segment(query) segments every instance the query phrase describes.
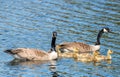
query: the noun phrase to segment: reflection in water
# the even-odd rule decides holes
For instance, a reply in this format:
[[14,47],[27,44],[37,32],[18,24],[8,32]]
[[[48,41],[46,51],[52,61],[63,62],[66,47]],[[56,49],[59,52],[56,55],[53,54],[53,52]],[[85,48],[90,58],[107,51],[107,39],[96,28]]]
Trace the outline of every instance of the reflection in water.
[[14,66],[15,65],[21,65],[25,66],[38,65],[44,64],[50,62],[48,61],[23,61],[16,59],[12,60],[9,64]]
[[100,65],[104,62],[108,64],[111,64],[112,62],[112,60],[104,60],[106,61],[96,62],[92,62],[94,66],[102,66]]
[[51,64],[49,65],[49,69],[51,72],[52,73],[52,77],[58,77],[59,76],[56,69],[56,61],[51,61]]
[[112,62],[112,60],[103,60],[98,62],[92,61],[84,61],[78,60],[74,58],[74,61],[78,62],[82,62],[83,63],[88,64],[92,63],[94,66],[98,66],[102,64],[104,62],[108,64],[111,64]]
[[49,69],[51,72],[52,77],[57,77],[61,75],[58,75],[56,68],[57,68],[56,61],[57,60],[45,61],[23,61],[16,59],[15,59],[11,61],[10,60],[9,65],[13,66],[18,65],[19,65],[31,67],[31,65],[40,65],[48,63],[49,63],[48,67],[49,65]]

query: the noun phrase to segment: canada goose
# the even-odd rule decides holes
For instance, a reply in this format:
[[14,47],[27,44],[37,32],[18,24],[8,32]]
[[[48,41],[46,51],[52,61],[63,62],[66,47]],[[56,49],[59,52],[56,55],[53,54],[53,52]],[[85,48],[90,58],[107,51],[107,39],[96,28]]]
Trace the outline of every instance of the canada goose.
[[[74,48],[77,48],[81,54],[83,51],[83,53],[86,52],[91,52],[92,50],[92,52],[100,49],[100,39],[103,33],[106,32],[110,32],[110,29],[106,27],[106,28],[101,29],[98,34],[96,43],[94,44],[96,45],[89,45],[84,43],[78,42],[67,42],[57,45],[56,48],[58,50],[60,50],[60,52],[64,53],[65,52],[69,52],[74,51]],[[57,52],[58,52],[59,51],[57,51]]]
[[107,56],[101,55],[95,52],[97,54],[94,58],[94,61],[97,62],[104,60],[111,60],[112,59],[111,55],[113,52],[113,51],[109,49],[107,53]]
[[57,54],[55,48],[55,44],[56,40],[57,32],[53,32],[51,46],[51,50],[48,52],[46,52],[42,50],[28,48],[24,48],[10,49],[3,51],[14,56],[15,59],[24,60],[52,60],[57,58]]

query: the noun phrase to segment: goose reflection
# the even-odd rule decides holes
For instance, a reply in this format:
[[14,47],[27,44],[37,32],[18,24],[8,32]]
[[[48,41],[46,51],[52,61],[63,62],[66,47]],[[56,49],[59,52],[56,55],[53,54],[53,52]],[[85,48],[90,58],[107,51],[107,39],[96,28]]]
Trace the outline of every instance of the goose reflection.
[[[56,68],[57,68],[56,60],[46,61],[23,61],[16,59],[15,59],[11,61],[10,60],[9,65],[13,66],[18,65],[20,65],[30,67],[33,65],[35,65],[32,67],[36,66],[40,65],[39,66],[44,64],[48,64],[48,69],[51,73],[52,77],[60,77],[60,75],[58,75],[58,72]],[[47,66],[46,65],[46,67],[47,67]]]
[[38,60],[34,61],[24,61],[16,59],[13,60],[8,63],[13,66],[16,65],[31,66],[32,65],[43,65],[41,64],[49,63],[49,61],[38,61],[40,60],[36,61]]
[[74,61],[78,62],[82,62],[83,63],[88,64],[92,63],[94,66],[98,66],[102,64],[104,62],[108,64],[112,64],[112,60],[104,60],[99,62],[93,61],[87,61],[74,59]]
[[49,67],[50,72],[51,70],[52,76],[53,77],[60,77],[60,76],[57,71],[57,67],[55,59],[54,61],[51,61]]

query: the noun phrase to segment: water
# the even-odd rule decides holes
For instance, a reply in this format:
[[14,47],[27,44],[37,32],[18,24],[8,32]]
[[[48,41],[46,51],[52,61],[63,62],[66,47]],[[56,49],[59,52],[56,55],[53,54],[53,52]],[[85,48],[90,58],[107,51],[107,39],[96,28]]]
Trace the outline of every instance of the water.
[[[24,0],[0,0],[0,77],[51,77],[57,74],[57,76],[62,77],[120,77],[119,72],[120,74],[120,50],[120,40],[119,42],[120,34],[120,1],[118,0],[28,0],[30,1]],[[65,59],[67,58],[60,59],[56,62],[54,67],[52,69],[51,65],[51,62],[44,62],[39,61],[27,62],[23,62],[16,64],[12,63],[13,57],[3,52],[6,49],[22,47],[35,48],[41,49],[46,51],[50,49],[51,35],[53,31],[58,31],[57,44],[67,41],[67,42],[71,41],[75,41],[84,42],[88,44],[94,44],[98,31],[104,27],[109,27],[112,31],[112,33],[106,33],[102,36],[101,41],[101,48],[100,50],[103,55],[107,55],[106,54],[107,49],[110,49],[114,51],[114,54],[112,54],[112,63],[103,62],[99,64],[78,62],[73,60],[74,59]]]

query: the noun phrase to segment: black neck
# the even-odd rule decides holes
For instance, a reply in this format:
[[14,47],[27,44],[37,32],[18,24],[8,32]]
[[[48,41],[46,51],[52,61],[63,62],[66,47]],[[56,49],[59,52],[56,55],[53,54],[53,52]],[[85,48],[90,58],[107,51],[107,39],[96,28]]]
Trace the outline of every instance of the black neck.
[[97,40],[95,44],[96,45],[100,45],[100,39],[103,33],[103,30],[99,31],[97,38]]
[[55,45],[56,41],[56,37],[52,37],[51,47],[55,52],[56,43]]

